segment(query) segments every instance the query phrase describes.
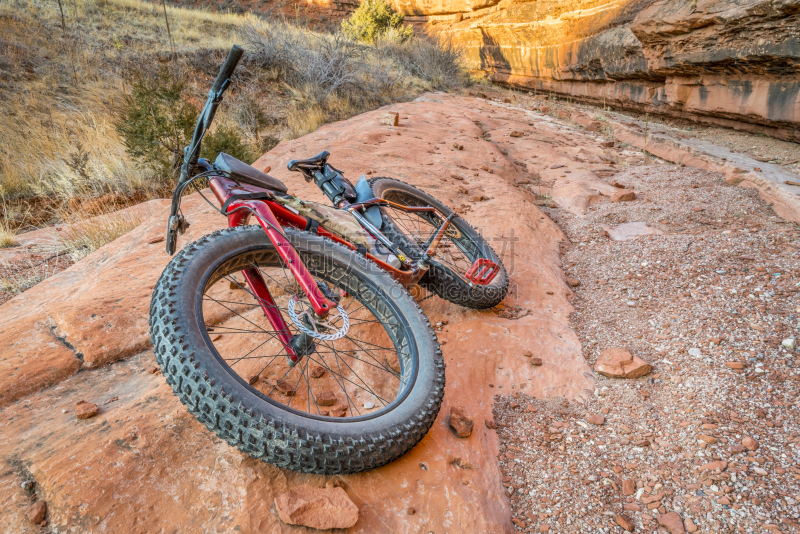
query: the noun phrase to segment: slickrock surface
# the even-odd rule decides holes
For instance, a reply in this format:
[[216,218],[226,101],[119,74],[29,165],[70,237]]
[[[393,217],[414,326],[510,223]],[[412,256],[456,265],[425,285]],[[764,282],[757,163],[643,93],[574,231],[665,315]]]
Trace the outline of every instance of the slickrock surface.
[[[304,483],[322,488],[331,477],[299,475],[251,459],[215,438],[183,408],[159,374],[153,374],[146,324],[151,289],[168,259],[161,243],[147,244],[163,235],[167,203],[158,214],[146,217],[139,227],[62,272],[0,306],[0,401],[4,406],[0,416],[0,512],[12,532],[35,532],[24,514],[31,502],[19,483],[35,479],[40,500],[47,500],[50,528],[61,531],[73,527],[85,532],[182,531],[299,532],[281,521],[271,504],[277,496]],[[536,197],[515,187],[520,172],[493,141],[484,138],[490,127],[509,132],[530,129],[528,112],[518,110],[504,120],[486,119],[498,111],[486,100],[430,95],[421,101],[398,105],[324,127],[309,136],[279,145],[255,166],[269,166],[300,197],[324,202],[321,192],[284,168],[289,159],[331,151],[331,162],[355,180],[362,174],[393,176],[419,186],[458,209],[489,238],[511,272],[512,291],[501,309],[470,311],[432,297],[421,304],[436,327],[448,368],[445,402],[432,431],[406,456],[378,470],[337,479],[359,510],[359,520],[348,532],[492,532],[512,532],[510,503],[504,495],[496,458],[500,442],[491,424],[494,393],[522,390],[538,397],[589,398],[596,384],[568,322],[570,289],[561,273],[559,247],[565,236],[536,206]],[[223,225],[225,220],[195,196],[187,198],[183,207],[191,225],[180,246]],[[458,438],[448,425],[451,406],[462,406],[475,422],[470,437]],[[77,422],[73,412],[76,402],[86,399],[101,406],[97,416]],[[384,110],[400,113],[399,127],[382,125],[379,117]],[[523,351],[531,350],[543,365],[531,366]]]
[[[502,442],[500,460],[519,532],[616,532],[630,520],[638,532],[655,532],[661,525],[669,532],[795,532],[800,522],[800,430],[796,403],[800,373],[797,353],[781,343],[800,334],[800,253],[800,228],[779,218],[752,190],[731,186],[718,174],[663,165],[633,166],[613,177],[642,194],[632,203],[595,205],[581,216],[558,209],[545,210],[565,231],[571,243],[564,255],[566,274],[581,281],[575,290],[573,325],[580,337],[587,361],[594,363],[607,347],[626,346],[655,367],[652,375],[634,380],[598,377],[598,387],[588,403],[541,401],[522,394],[503,398],[494,409]],[[615,242],[602,235],[601,225],[641,221],[665,234]],[[605,417],[604,425],[587,424],[600,414]]]

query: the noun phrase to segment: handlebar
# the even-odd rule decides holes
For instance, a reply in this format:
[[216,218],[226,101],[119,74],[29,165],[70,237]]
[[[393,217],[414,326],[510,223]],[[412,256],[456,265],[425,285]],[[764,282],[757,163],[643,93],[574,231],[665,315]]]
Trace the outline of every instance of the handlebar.
[[237,45],[233,45],[212,87],[211,91],[214,93],[219,93],[223,86],[226,80],[230,78],[234,71],[243,54],[243,48]]
[[205,104],[199,116],[195,126],[190,144],[184,150],[184,158],[178,183],[173,195],[168,224],[166,244],[166,252],[171,255],[175,252],[178,232],[183,233],[188,224],[182,215],[179,215],[180,199],[184,186],[190,179],[189,173],[198,161],[202,138],[205,132],[210,126],[222,97],[230,82],[231,77],[243,54],[243,48],[237,45],[233,45],[213,84]]
[[195,126],[190,144],[186,147],[180,180],[180,184],[189,179],[188,173],[191,167],[196,163],[200,153],[200,148],[203,134],[210,126],[223,95],[229,84],[230,77],[235,69],[243,54],[243,49],[237,45],[233,45],[213,85]]

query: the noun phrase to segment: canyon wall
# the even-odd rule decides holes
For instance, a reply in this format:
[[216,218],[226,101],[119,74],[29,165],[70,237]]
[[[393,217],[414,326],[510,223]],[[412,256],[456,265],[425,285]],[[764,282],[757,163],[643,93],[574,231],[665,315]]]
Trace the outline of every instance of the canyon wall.
[[800,0],[394,0],[396,7],[405,14],[408,22],[433,26],[464,47],[470,68],[486,72],[492,80],[525,89],[560,95],[622,109],[662,114],[766,133],[777,137],[800,141]]

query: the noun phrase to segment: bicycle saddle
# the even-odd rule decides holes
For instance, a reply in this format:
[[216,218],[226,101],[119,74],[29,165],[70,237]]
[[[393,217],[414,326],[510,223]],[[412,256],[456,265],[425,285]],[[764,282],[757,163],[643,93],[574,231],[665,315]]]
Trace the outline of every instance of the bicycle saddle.
[[304,167],[308,166],[313,167],[321,167],[325,165],[328,157],[330,156],[330,152],[324,151],[316,156],[308,159],[298,160],[291,160],[288,164],[288,168],[290,171],[294,171],[298,170],[298,167]]
[[225,153],[220,153],[214,163],[214,165],[217,169],[228,172],[237,181],[247,184],[283,193],[287,192],[288,188],[279,180],[262,172],[243,162]]

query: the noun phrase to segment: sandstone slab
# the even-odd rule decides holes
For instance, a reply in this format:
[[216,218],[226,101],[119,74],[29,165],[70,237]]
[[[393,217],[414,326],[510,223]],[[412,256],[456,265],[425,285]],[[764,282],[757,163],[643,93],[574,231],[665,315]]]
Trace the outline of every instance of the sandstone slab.
[[[282,470],[248,457],[213,436],[184,409],[160,375],[146,371],[154,366],[146,324],[150,291],[170,257],[163,253],[163,243],[147,244],[163,235],[167,203],[158,200],[159,211],[131,232],[0,307],[0,415],[0,511],[12,532],[27,532],[30,525],[18,506],[22,480],[13,465],[27,465],[49,505],[48,521],[56,531],[80,524],[85,532],[232,531],[290,533],[298,528],[285,524],[269,509],[276,496],[305,483],[321,488],[331,479]],[[443,409],[428,435],[404,457],[375,471],[338,477],[344,491],[359,508],[359,519],[350,533],[439,531],[513,533],[509,503],[499,479],[497,434],[490,426],[475,425],[470,439],[458,439],[449,427],[450,407],[462,405],[473,418],[491,421],[493,398],[499,385],[538,397],[587,398],[594,388],[578,340],[569,327],[570,304],[560,262],[559,244],[566,236],[514,185],[519,171],[497,145],[484,139],[479,123],[508,130],[530,130],[525,112],[510,114],[506,121],[486,119],[497,103],[438,94],[387,109],[403,115],[402,134],[379,124],[380,110],[324,127],[308,136],[279,145],[259,161],[256,168],[270,167],[301,198],[325,202],[320,190],[284,168],[287,160],[330,150],[332,163],[353,177],[369,170],[399,178],[431,192],[447,204],[459,205],[459,194],[448,179],[454,167],[489,168],[459,182],[479,191],[489,199],[474,205],[465,217],[481,228],[514,271],[511,278],[518,288],[505,303],[530,312],[510,320],[490,310],[465,310],[435,298],[420,303],[433,322],[450,319],[450,325],[438,332],[449,371]],[[188,196],[183,210],[191,224],[179,247],[225,225],[225,220],[196,196]],[[87,398],[104,407],[98,415],[77,424],[71,414],[75,402]],[[465,149],[432,154],[418,148],[422,144],[451,138]],[[548,366],[533,367],[520,355],[525,349],[547,360]],[[457,456],[474,469],[454,469],[448,462]],[[512,246],[507,231],[511,226],[525,247]],[[522,146],[532,135],[514,140]],[[548,287],[564,289],[548,296]]]
[[662,235],[665,233],[657,228],[649,227],[645,222],[633,222],[631,223],[623,223],[616,226],[601,225],[601,229],[608,235],[611,240],[616,241],[625,241],[647,236]]
[[653,367],[637,356],[631,354],[627,349],[621,348],[610,348],[603,351],[599,357],[595,365],[595,371],[606,376],[614,378],[638,378],[649,374]]
[[293,488],[277,497],[275,503],[280,519],[287,524],[304,526],[321,530],[350,528],[355,525],[359,518],[358,508],[343,489],[330,485],[324,488],[317,487],[307,484]]

